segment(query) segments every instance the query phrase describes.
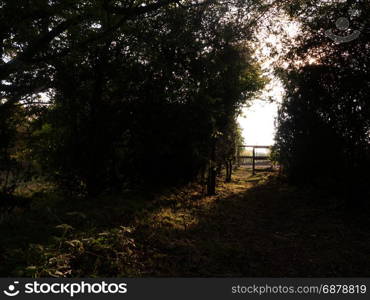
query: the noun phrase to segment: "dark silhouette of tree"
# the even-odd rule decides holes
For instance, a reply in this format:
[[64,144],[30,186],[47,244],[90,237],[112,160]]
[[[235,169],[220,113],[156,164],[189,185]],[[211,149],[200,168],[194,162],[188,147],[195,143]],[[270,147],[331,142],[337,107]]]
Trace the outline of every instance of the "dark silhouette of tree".
[[[290,68],[280,73],[286,85],[287,94],[280,110],[277,142],[280,152],[280,159],[288,176],[296,181],[313,182],[324,181],[338,190],[341,194],[354,201],[363,199],[368,191],[370,159],[369,150],[370,125],[369,94],[370,79],[369,74],[369,36],[366,31],[369,18],[369,4],[365,2],[354,2],[348,1],[344,3],[332,3],[312,8],[301,15],[303,29],[299,45],[293,48],[290,54],[291,62]],[[354,30],[362,30],[361,34],[350,41],[344,40],[335,40],[327,33],[332,32],[339,37],[345,37],[352,34]],[[347,21],[351,23],[352,29],[344,30],[338,24],[340,16],[346,16]],[[303,63],[304,67],[297,67],[297,62]],[[308,60],[313,60],[312,65],[308,64]],[[307,14],[311,14],[311,18],[307,18]],[[336,21],[339,28],[335,29]]]
[[[250,98],[264,83],[245,43],[252,35],[252,25],[265,8],[260,1],[157,1],[132,1],[127,4],[103,1],[39,1],[31,7],[29,1],[2,1],[4,32],[0,76],[3,80],[1,90],[3,101],[0,107],[23,105],[32,111],[30,115],[30,126],[34,132],[30,142],[31,156],[42,168],[42,172],[70,190],[95,195],[105,190],[130,185],[144,184],[151,186],[174,184],[192,181],[208,164],[218,165],[216,152],[224,151],[230,164],[236,117],[242,104]],[[47,97],[35,97],[43,92]],[[6,22],[17,13],[16,18]]]

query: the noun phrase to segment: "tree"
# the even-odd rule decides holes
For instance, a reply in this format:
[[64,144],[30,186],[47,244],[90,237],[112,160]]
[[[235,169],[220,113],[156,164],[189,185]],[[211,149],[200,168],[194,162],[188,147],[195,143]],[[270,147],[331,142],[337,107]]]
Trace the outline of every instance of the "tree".
[[[318,5],[299,16],[302,23],[303,31],[300,38],[298,46],[293,48],[290,54],[291,63],[290,68],[280,73],[285,82],[287,93],[279,113],[279,127],[277,137],[277,142],[280,149],[280,159],[289,177],[298,181],[311,182],[326,179],[338,188],[338,184],[345,189],[338,191],[349,199],[361,198],[368,193],[367,183],[369,178],[368,173],[370,158],[369,151],[370,113],[368,100],[370,83],[369,70],[369,37],[365,32],[350,42],[346,39],[333,39],[329,33],[335,33],[338,37],[352,34],[354,29],[362,29],[361,24],[365,24],[369,18],[369,4],[364,2],[349,1],[345,3],[330,3]],[[344,31],[338,22],[338,17],[346,14],[353,25],[353,30],[349,29]],[[337,23],[338,27],[335,31],[331,29]],[[310,66],[308,60],[315,61]],[[311,17],[307,17],[308,12]]]
[[[3,25],[19,10],[19,18],[11,21],[4,33],[0,71],[3,81],[1,92],[4,106],[26,105],[31,108],[45,107],[30,117],[34,132],[31,143],[32,155],[43,168],[43,172],[70,190],[86,192],[91,195],[126,184],[144,184],[154,186],[158,184],[175,184],[193,180],[210,159],[214,160],[214,134],[220,132],[229,137],[240,105],[251,97],[263,84],[246,42],[252,35],[251,26],[263,7],[260,1],[253,0],[242,3],[238,1],[134,1],[125,4],[117,1],[39,1],[31,8],[29,1],[3,1]],[[37,97],[42,92],[47,93],[48,97]]]

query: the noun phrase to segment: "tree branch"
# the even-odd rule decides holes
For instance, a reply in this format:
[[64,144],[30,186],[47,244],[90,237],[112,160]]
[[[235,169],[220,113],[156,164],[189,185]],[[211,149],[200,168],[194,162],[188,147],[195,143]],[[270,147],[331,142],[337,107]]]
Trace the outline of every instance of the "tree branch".
[[13,72],[17,70],[21,66],[28,63],[32,63],[32,59],[34,55],[35,55],[43,49],[56,37],[72,26],[79,23],[83,19],[81,15],[76,17],[72,18],[61,23],[54,28],[50,31],[40,37],[29,45],[24,51],[19,54],[14,58],[8,62],[4,64],[0,65],[0,79],[4,79]]

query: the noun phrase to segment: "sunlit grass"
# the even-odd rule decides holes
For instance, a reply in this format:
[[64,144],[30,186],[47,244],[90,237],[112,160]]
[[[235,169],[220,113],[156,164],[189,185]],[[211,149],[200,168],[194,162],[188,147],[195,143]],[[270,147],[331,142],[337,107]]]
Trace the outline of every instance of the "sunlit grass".
[[[133,191],[117,194],[105,195],[95,199],[73,199],[57,193],[53,189],[35,193],[32,198],[32,205],[30,211],[18,211],[0,225],[1,240],[0,271],[2,276],[52,277],[96,277],[197,276],[309,276],[364,275],[370,266],[365,257],[370,247],[368,234],[351,220],[343,220],[338,209],[332,205],[339,201],[331,201],[326,194],[310,188],[301,188],[290,186],[279,181],[274,174],[259,172],[252,176],[244,167],[235,172],[232,183],[226,183],[219,177],[216,196],[209,197],[204,195],[204,189],[198,183],[154,193]],[[354,263],[350,266],[344,262],[349,259]],[[345,255],[336,252],[339,247]],[[348,221],[353,222],[349,231]]]

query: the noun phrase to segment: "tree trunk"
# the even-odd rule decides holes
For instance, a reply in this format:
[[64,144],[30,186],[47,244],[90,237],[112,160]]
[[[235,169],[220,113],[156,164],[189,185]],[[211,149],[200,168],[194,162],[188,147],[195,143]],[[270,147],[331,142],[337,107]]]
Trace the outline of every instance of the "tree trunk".
[[229,159],[226,163],[227,174],[226,177],[226,182],[231,182],[232,180],[232,161],[230,160]]
[[226,160],[225,164],[226,168],[226,176],[225,181],[227,182],[231,182],[232,180],[232,160]]
[[216,159],[216,148],[215,150],[216,145],[215,142],[217,141],[213,141],[212,146],[211,159],[209,163],[208,177],[207,188],[207,194],[210,196],[216,195],[216,179],[217,173],[215,161]]
[[217,176],[216,168],[213,162],[211,161],[209,166],[208,177],[207,190],[207,194],[210,196],[216,195],[216,174]]

